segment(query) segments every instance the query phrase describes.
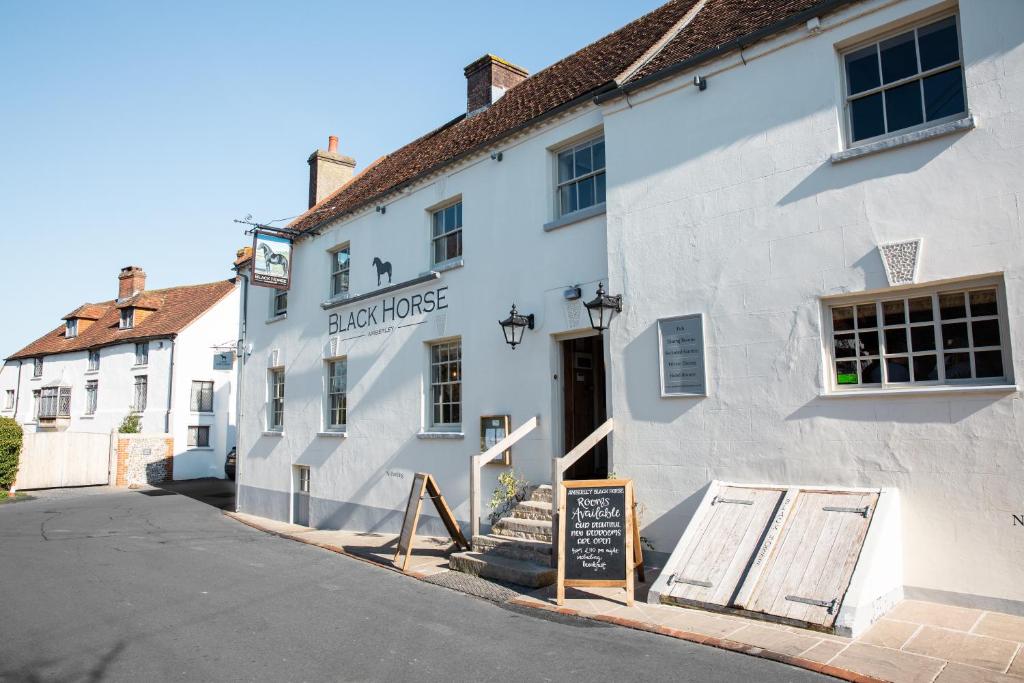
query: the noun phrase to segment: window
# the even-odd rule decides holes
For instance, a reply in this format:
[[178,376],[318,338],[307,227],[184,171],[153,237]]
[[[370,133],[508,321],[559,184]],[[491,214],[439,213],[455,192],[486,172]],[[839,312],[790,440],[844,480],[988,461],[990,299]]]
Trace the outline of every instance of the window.
[[1002,336],[1006,327],[1005,308],[998,287],[989,285],[977,288],[959,289],[938,288],[849,304],[835,305],[830,308],[833,383],[838,389],[903,387],[923,385],[999,384],[1007,382],[1008,350]]
[[269,400],[267,423],[268,429],[272,431],[283,431],[284,403],[285,380],[283,368],[277,368],[269,371],[269,384],[268,388]]
[[134,309],[131,307],[121,309],[120,314],[120,329],[131,329],[134,325]]
[[327,397],[326,404],[327,410],[326,425],[329,430],[344,430],[347,423],[347,359],[330,360],[326,364],[327,375],[326,380]]
[[71,387],[55,387],[45,387],[41,390],[38,408],[38,417],[44,419],[63,418],[70,417]]
[[298,492],[308,494],[310,491],[310,468],[307,466],[299,466],[296,468],[298,471]]
[[899,34],[843,55],[846,81],[846,104],[850,142],[858,142],[959,117],[967,112],[958,31],[957,16],[953,15]]
[[213,381],[192,381],[190,403],[190,410],[193,412],[213,412]]
[[43,358],[34,358],[33,361],[33,377],[38,378],[42,376],[43,372]]
[[86,398],[85,415],[95,415],[97,408],[97,403],[98,381],[94,380],[86,381],[85,393],[86,391]]
[[288,290],[283,290],[271,289],[271,317],[276,317],[284,315],[287,313],[287,308]]
[[100,366],[100,350],[90,350],[88,353],[88,364],[87,371],[98,371]]
[[66,330],[65,334],[66,338],[72,338],[77,337],[78,331],[78,319],[70,319],[66,321]]
[[603,136],[560,152],[557,156],[557,187],[559,214],[561,216],[605,202],[605,145]]
[[188,447],[208,448],[210,445],[209,434],[210,436],[210,426],[190,426],[188,429]]
[[431,411],[430,425],[434,428],[445,429],[457,429],[461,424],[461,340],[453,340],[430,345]]
[[5,410],[10,410],[14,408],[15,394],[15,390],[6,390],[4,407],[5,405]]
[[32,390],[32,413],[33,419],[38,419],[40,411],[41,394],[40,390]]
[[344,295],[349,292],[350,278],[350,246],[345,247],[331,253],[331,260],[332,264],[331,273],[331,298]]
[[462,256],[462,201],[432,213],[432,263],[436,265]]
[[139,342],[135,344],[135,366],[144,366],[148,364],[149,342]]
[[145,411],[147,404],[148,382],[148,376],[141,375],[134,378],[134,391],[133,402],[131,408],[132,412],[141,412]]

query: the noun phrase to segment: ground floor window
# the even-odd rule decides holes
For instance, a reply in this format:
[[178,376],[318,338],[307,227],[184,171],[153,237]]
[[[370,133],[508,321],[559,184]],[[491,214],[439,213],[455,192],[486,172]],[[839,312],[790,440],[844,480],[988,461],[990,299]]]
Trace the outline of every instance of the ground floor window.
[[40,402],[41,390],[32,390],[32,413],[33,419],[38,419],[40,410]]
[[191,385],[190,408],[191,412],[213,412],[213,387],[214,383],[211,381],[197,381],[193,380]]
[[98,380],[91,380],[86,382],[86,386],[85,390],[86,394],[86,399],[85,414],[88,415],[96,414],[97,406]]
[[6,410],[10,410],[14,408],[15,394],[15,390],[7,390],[5,396],[5,401],[4,406]]
[[329,430],[344,430],[347,424],[347,359],[337,359],[326,362],[326,406],[327,410],[326,419],[326,425]]
[[274,431],[283,431],[284,401],[285,381],[283,368],[276,368],[269,371],[267,425],[269,430]]
[[210,426],[190,426],[188,429],[188,446],[205,448],[210,446]]
[[41,391],[39,403],[38,417],[45,418],[70,417],[71,387],[44,387]]
[[461,340],[455,339],[431,344],[430,349],[430,424],[431,428],[457,430],[461,425]]
[[148,392],[148,376],[141,375],[134,378],[134,393],[132,407],[132,411],[138,413],[144,412],[147,406]]
[[838,389],[873,388],[905,388],[909,386],[977,384],[1003,384],[1008,382],[1010,364],[1005,303],[999,283],[980,282],[976,285],[955,285],[908,290],[897,294],[831,304],[828,310],[830,327],[829,362],[833,385]]

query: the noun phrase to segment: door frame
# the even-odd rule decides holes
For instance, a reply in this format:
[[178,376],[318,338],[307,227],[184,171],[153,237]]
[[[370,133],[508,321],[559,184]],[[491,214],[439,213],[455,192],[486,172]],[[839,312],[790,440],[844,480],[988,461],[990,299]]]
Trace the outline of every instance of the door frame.
[[[562,333],[551,334],[550,352],[551,356],[551,367],[555,368],[551,399],[552,426],[551,431],[551,447],[555,458],[564,457],[568,451],[564,450],[566,429],[565,420],[565,372],[563,343],[577,339],[599,336],[603,336],[601,332],[590,328],[585,328]],[[601,340],[603,360],[606,420],[613,416],[613,405],[611,400],[610,361],[609,345],[606,339]],[[613,471],[612,465],[613,459],[612,442],[610,438],[605,438],[609,474]]]

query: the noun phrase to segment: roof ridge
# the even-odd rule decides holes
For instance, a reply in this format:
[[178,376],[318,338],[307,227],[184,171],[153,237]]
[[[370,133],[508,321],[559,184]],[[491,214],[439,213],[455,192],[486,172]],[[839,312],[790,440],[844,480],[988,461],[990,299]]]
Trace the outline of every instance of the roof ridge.
[[664,49],[666,45],[683,31],[706,5],[709,0],[696,0],[689,10],[640,57],[614,78],[616,85],[620,86],[627,81],[645,66]]

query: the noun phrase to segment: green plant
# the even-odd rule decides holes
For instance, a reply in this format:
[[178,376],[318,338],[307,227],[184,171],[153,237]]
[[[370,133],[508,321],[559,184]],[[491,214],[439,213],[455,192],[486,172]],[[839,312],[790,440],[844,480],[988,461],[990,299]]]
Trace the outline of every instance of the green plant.
[[21,426],[13,419],[5,417],[0,417],[0,488],[9,490],[13,484],[17,474],[23,439],[23,432]]
[[141,432],[141,427],[139,415],[135,413],[130,413],[122,420],[118,432],[128,434],[136,434]]
[[507,470],[498,475],[498,484],[493,492],[490,504],[492,510],[489,516],[491,524],[495,523],[519,502],[523,501],[529,493],[530,486],[528,481],[513,470]]

